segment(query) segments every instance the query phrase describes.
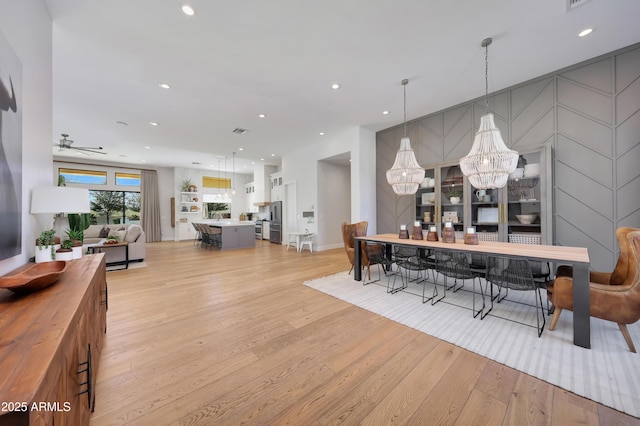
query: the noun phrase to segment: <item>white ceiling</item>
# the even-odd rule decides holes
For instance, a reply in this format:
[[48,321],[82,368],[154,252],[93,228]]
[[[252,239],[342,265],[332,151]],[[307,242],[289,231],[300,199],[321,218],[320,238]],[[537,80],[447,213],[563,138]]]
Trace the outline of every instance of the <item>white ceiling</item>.
[[[278,165],[282,156],[358,125],[376,131],[402,123],[402,79],[407,78],[407,119],[413,119],[484,95],[484,49],[480,45],[484,37],[494,38],[489,50],[489,90],[493,92],[640,41],[640,0],[590,0],[569,13],[566,0],[429,0],[340,0],[308,1],[300,0],[188,1],[197,13],[192,18],[182,14],[180,0],[46,0],[53,20],[53,144],[65,132],[80,146],[103,146],[108,155],[82,155],[53,148],[56,159],[80,161],[107,160],[145,168],[156,166],[219,168],[227,157],[227,170],[231,170],[232,152],[236,152],[235,171],[251,173],[251,161]],[[577,33],[588,26],[595,29],[589,37],[577,38]],[[232,133],[237,126],[249,130],[244,136]],[[170,83],[171,90],[160,89],[158,83]],[[338,91],[329,87],[336,82],[342,85]]]

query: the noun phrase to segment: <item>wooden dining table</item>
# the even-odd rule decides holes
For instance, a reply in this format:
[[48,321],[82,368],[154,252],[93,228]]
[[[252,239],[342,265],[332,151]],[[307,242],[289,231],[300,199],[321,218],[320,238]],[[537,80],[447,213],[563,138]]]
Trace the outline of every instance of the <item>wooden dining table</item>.
[[460,240],[453,243],[445,243],[441,241],[436,241],[401,239],[396,234],[380,234],[362,237],[354,237],[354,280],[362,281],[362,244],[368,242],[385,244],[387,256],[391,259],[391,246],[398,245],[439,250],[452,250],[513,258],[523,258],[539,261],[549,261],[555,264],[571,265],[573,269],[573,300],[574,304],[573,317],[573,341],[575,345],[590,349],[590,310],[589,271],[590,261],[587,248],[563,246],[480,241],[478,245],[469,245]]

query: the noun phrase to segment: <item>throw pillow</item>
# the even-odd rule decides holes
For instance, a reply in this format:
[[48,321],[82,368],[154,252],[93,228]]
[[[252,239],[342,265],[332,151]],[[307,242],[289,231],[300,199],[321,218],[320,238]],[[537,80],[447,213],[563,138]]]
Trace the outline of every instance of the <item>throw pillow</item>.
[[125,237],[126,231],[122,231],[112,230],[109,232],[109,236],[115,236],[117,237],[119,242],[123,242]]
[[110,228],[106,226],[105,226],[100,230],[99,234],[99,238],[105,238],[108,236],[110,232]]
[[131,225],[126,233],[125,240],[130,243],[132,243],[136,241],[141,234],[142,233],[142,229],[140,226],[136,225]]

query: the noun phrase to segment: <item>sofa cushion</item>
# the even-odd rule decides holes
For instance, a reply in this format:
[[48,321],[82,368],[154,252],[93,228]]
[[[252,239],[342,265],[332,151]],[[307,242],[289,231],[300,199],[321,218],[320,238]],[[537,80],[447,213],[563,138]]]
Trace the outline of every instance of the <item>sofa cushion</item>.
[[141,226],[137,225],[130,225],[127,230],[125,237],[125,241],[131,243],[135,242],[142,233],[142,229]]

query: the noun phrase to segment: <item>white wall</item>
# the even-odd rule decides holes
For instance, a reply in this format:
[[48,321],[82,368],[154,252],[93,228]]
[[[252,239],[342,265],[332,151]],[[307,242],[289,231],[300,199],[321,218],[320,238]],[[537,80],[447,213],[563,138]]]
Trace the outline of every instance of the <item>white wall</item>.
[[331,209],[331,206],[322,207],[318,205],[319,198],[317,181],[319,177],[318,168],[318,161],[347,152],[351,152],[351,222],[367,220],[369,224],[369,233],[375,233],[376,215],[375,170],[376,145],[374,132],[359,127],[355,127],[333,137],[328,136],[320,142],[285,156],[282,160],[283,183],[297,181],[297,210],[300,214],[311,205],[317,206],[316,216],[318,241],[323,241],[323,245],[318,246],[320,250],[343,245],[342,237],[336,238],[328,229],[340,229],[341,222],[333,223],[323,220],[327,213],[323,208]]
[[326,249],[332,248],[343,247],[341,227],[334,225],[346,222],[351,223],[352,201],[351,192],[351,166],[343,166],[320,160],[318,170],[318,210],[323,212],[321,216],[317,219],[317,228],[323,230],[323,234],[318,234],[317,242],[318,246]]
[[31,189],[36,186],[51,185],[52,167],[52,73],[51,69],[52,59],[52,25],[47,7],[43,0],[0,1],[0,30],[22,63],[22,99],[17,100],[21,103],[22,115],[22,253],[12,258],[0,261],[0,276],[26,263],[35,253],[35,239],[43,228],[42,219],[29,214]]

